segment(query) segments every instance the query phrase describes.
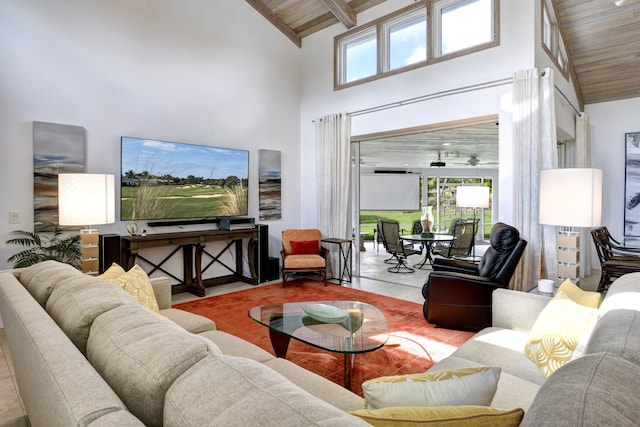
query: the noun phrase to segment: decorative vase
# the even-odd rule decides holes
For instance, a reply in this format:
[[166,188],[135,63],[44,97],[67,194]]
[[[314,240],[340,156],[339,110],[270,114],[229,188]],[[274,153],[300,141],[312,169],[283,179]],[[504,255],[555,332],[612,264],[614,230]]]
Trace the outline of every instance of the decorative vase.
[[423,227],[423,235],[427,236],[432,235],[431,230],[434,222],[434,218],[431,206],[423,206],[422,208],[421,223]]

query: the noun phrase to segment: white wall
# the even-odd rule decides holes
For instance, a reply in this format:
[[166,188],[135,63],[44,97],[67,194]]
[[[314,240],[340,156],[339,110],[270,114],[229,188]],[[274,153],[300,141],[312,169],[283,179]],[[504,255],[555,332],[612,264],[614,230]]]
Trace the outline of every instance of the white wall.
[[603,170],[603,199],[602,224],[608,227],[613,236],[619,241],[624,237],[625,171],[625,133],[640,131],[640,124],[637,113],[640,109],[640,97],[636,98],[588,105],[584,109],[590,118],[592,166]]
[[[302,188],[315,189],[315,149],[313,119],[328,114],[341,111],[351,112],[412,98],[504,79],[510,79],[515,71],[534,67],[534,23],[532,19],[535,4],[534,0],[502,0],[500,5],[501,19],[501,43],[498,47],[338,91],[333,92],[333,38],[346,29],[338,24],[304,39],[303,45],[301,121],[301,160],[307,172],[301,176]],[[504,101],[510,99],[511,83],[495,87],[442,97],[419,103],[354,117],[352,121],[352,135],[358,135],[499,113],[500,123],[500,220],[511,221],[511,153],[512,137],[511,114]],[[406,0],[390,0],[358,16],[358,26],[415,2]],[[303,224],[311,225],[316,223],[317,207],[315,190],[301,193],[301,203],[304,208]],[[528,50],[522,46],[532,46]]]
[[[3,184],[0,190],[0,268],[9,268],[6,259],[17,249],[3,244],[13,229],[32,229],[33,195],[32,139],[31,128],[33,120],[83,126],[87,132],[87,172],[120,174],[120,135],[126,135],[250,150],[250,190],[249,215],[258,218],[257,166],[259,148],[282,151],[283,217],[282,221],[270,221],[271,255],[278,255],[280,233],[283,228],[300,226],[301,208],[297,201],[300,190],[299,109],[301,51],[244,1],[177,0],[120,0],[98,1],[70,0],[3,0],[0,4],[0,180]],[[126,234],[126,223],[100,227],[101,231]],[[20,224],[9,224],[8,210],[21,211]]]

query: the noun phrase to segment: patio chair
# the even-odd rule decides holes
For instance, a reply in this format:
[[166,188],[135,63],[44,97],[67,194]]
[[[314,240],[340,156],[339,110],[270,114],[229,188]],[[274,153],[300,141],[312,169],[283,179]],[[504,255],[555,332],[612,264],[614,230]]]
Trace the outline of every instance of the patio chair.
[[591,234],[600,263],[601,267],[601,276],[597,291],[602,292],[606,290],[611,282],[617,278],[628,273],[640,271],[640,248],[634,248],[622,246],[618,241],[613,238],[606,227],[601,227],[591,230]]
[[475,242],[475,237],[480,219],[474,220],[467,220],[459,218],[454,221],[451,234],[454,238],[452,242],[447,242],[432,250],[433,255],[439,255],[446,258],[461,257],[466,257],[470,256]]
[[414,269],[408,266],[406,260],[408,256],[415,254],[421,254],[422,250],[414,250],[412,244],[407,244],[400,239],[400,229],[398,221],[387,219],[380,220],[382,233],[384,237],[384,246],[388,253],[392,254],[391,260],[395,261],[395,265],[386,269],[392,273],[411,273],[415,271]]

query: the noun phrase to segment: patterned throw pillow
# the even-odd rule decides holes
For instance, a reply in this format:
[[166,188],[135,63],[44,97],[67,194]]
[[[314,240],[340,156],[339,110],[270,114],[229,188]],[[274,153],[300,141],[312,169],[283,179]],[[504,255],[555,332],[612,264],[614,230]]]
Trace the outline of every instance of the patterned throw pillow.
[[112,281],[110,280],[115,279],[126,273],[126,272],[121,266],[116,263],[113,263],[106,271],[97,277],[107,281]]
[[587,307],[598,308],[602,301],[602,296],[599,292],[587,291],[581,289],[576,285],[569,279],[566,279],[560,286],[558,289],[559,291],[563,292],[576,303]]
[[571,360],[574,352],[580,343],[581,337],[591,324],[593,318],[598,313],[596,308],[584,306],[574,301],[569,295],[559,288],[556,294],[540,313],[530,332],[528,341],[524,350],[525,355],[539,367],[546,379],[561,366],[562,366]]
[[[142,306],[159,313],[157,301],[149,278],[142,268],[136,265],[131,269],[123,274],[117,275],[118,267],[122,268],[115,263],[116,267],[112,266],[104,273],[100,277],[122,288],[137,299]],[[108,275],[107,273],[114,268]]]
[[377,409],[387,407],[411,407],[461,405],[473,405],[486,406],[490,405],[496,392],[501,369],[496,367],[480,367],[446,371],[434,371],[417,374],[402,375],[382,377],[366,381],[362,385],[365,402],[365,409]]

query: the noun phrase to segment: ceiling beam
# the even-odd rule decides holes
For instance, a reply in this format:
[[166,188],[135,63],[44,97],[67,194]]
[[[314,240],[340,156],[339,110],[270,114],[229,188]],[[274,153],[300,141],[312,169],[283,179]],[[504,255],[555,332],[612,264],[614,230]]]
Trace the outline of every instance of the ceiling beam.
[[348,28],[353,28],[356,24],[356,14],[352,8],[347,4],[345,0],[320,0],[323,5],[343,24]]
[[294,32],[287,24],[271,12],[264,3],[263,1],[259,0],[246,0],[250,5],[268,20],[298,47],[301,48],[302,43],[301,41],[301,37]]

